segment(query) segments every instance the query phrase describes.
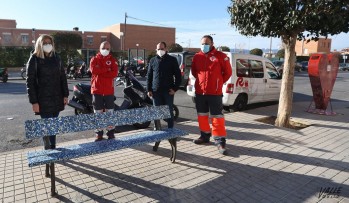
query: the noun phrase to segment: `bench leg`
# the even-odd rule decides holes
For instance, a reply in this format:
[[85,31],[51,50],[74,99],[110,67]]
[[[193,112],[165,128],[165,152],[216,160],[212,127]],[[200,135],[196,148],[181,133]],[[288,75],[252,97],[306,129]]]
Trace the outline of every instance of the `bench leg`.
[[52,163],[50,164],[51,180],[51,195],[52,197],[56,195],[55,182],[55,170],[54,163]]
[[49,164],[46,164],[45,177],[50,177],[50,172],[49,174],[50,166]]
[[[154,125],[155,123],[154,129],[155,131],[160,130],[161,130],[161,124],[160,120],[154,120]],[[157,141],[153,147],[153,151],[155,151],[156,152],[159,146],[160,142],[160,140],[158,143]]]
[[171,138],[173,139],[169,139],[169,141],[171,145],[172,150],[172,154],[170,159],[172,163],[174,163],[176,158],[177,144],[176,146],[177,138]]
[[155,145],[153,147],[153,151],[155,151],[156,152],[159,146],[160,142],[159,140],[159,142],[155,142]]

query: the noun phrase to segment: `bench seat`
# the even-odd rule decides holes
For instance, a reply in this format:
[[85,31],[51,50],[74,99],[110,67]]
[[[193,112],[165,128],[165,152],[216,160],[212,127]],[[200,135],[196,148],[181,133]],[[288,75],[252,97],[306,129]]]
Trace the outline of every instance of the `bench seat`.
[[76,145],[67,146],[49,150],[45,150],[28,152],[27,156],[29,165],[31,167],[70,159],[75,158],[108,152],[125,148],[156,142],[167,139],[172,139],[181,136],[188,135],[188,133],[179,129],[174,128],[170,129],[166,129],[159,131],[152,131],[142,132],[137,134],[131,135],[109,140],[105,140],[98,142],[85,143]]

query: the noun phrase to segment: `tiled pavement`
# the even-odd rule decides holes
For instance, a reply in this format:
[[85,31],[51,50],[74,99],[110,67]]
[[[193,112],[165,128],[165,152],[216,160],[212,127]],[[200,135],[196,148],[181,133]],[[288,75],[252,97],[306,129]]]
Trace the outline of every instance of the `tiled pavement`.
[[[276,114],[277,110],[277,105],[268,106],[243,112],[225,114],[228,133],[227,145],[229,149],[229,156],[219,155],[214,145],[198,146],[193,144],[192,139],[198,136],[198,124],[194,122],[184,122],[177,124],[177,127],[188,131],[190,135],[180,139],[178,143],[178,151],[176,163],[172,164],[169,159],[170,153],[170,145],[166,142],[161,143],[158,152],[152,152],[152,145],[148,145],[67,161],[56,165],[56,184],[58,195],[55,199],[50,197],[50,179],[44,177],[44,166],[29,168],[27,165],[26,152],[34,149],[27,149],[19,151],[12,151],[0,154],[0,200],[6,202],[201,202],[293,202],[349,202],[349,108],[338,109],[342,114],[334,116],[317,115],[304,112],[305,103],[294,105],[292,117],[312,125],[300,131],[276,127],[255,121],[255,119]],[[336,188],[338,197],[328,196],[319,198],[320,192],[327,188]],[[87,140],[77,140],[76,143],[92,141],[92,137]],[[69,146],[72,142],[59,144]]]

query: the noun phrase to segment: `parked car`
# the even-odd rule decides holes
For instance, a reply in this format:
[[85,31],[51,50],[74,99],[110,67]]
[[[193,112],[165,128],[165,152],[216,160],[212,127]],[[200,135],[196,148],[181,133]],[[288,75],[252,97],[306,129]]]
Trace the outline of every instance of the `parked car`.
[[[223,86],[222,89],[223,94],[222,101],[225,110],[233,109],[239,111],[244,110],[248,104],[270,101],[276,101],[279,99],[281,86],[281,77],[276,68],[270,60],[266,58],[249,54],[243,54],[227,52],[223,52],[229,57],[232,68],[232,75]],[[191,73],[189,78],[190,78],[187,88],[187,94],[193,97],[193,102],[195,99],[195,79]]]
[[303,71],[307,71],[308,70],[308,66],[309,62],[307,61],[301,61],[300,63]]
[[339,71],[349,71],[349,63],[339,63]]
[[[282,75],[283,73],[284,65],[284,61],[273,61],[273,63],[277,69],[280,74]],[[301,63],[297,62],[295,64],[295,71],[300,72],[303,70],[302,65]]]
[[192,61],[192,59],[195,54],[194,52],[182,51],[184,52],[179,52],[167,53],[170,55],[176,58],[178,62],[181,73],[182,79],[180,86],[181,88],[182,86],[185,90],[188,83],[188,81],[191,67]]

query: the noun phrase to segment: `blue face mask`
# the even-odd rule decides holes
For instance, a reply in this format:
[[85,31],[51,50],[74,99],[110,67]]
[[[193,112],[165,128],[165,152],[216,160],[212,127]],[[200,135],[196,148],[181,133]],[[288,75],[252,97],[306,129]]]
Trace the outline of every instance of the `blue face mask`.
[[206,53],[210,51],[210,45],[209,45],[203,44],[205,45],[201,45],[201,51],[204,53]]

